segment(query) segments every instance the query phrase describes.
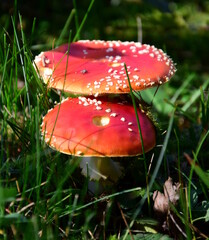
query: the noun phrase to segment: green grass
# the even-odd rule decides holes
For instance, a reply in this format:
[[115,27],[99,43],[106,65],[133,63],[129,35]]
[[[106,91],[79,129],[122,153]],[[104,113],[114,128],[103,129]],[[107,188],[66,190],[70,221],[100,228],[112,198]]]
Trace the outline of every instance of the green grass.
[[[209,136],[209,100],[208,93],[209,75],[202,70],[191,68],[198,62],[204,63],[204,59],[200,57],[199,62],[196,56],[178,65],[178,71],[171,81],[158,89],[155,96],[156,89],[152,89],[131,95],[135,107],[141,97],[153,106],[148,105],[149,113],[157,124],[157,147],[139,158],[124,158],[124,164],[127,168],[127,173],[111,191],[95,196],[91,195],[88,190],[88,178],[83,177],[80,172],[78,159],[57,152],[51,149],[45,144],[40,132],[41,119],[52,106],[54,101],[60,101],[60,96],[53,90],[49,90],[38,77],[33,65],[34,55],[43,50],[42,46],[56,46],[70,39],[84,38],[85,34],[91,36],[92,27],[87,24],[96,13],[93,5],[97,3],[92,0],[83,10],[82,17],[79,11],[79,5],[75,0],[73,6],[54,43],[41,40],[37,43],[37,35],[40,30],[37,26],[38,18],[34,19],[30,31],[24,31],[24,15],[17,14],[17,8],[12,17],[8,17],[1,26],[0,37],[0,239],[123,239],[169,239],[175,237],[182,240],[186,235],[188,239],[207,238],[209,234],[207,227],[209,220]],[[170,207],[169,230],[163,231],[161,219],[156,216],[153,210],[152,194],[156,190],[163,191],[163,185],[168,176],[181,183],[179,204]],[[151,9],[152,14],[148,11],[142,15],[142,25],[146,16],[147,21],[152,20],[149,24],[144,23],[145,36],[148,40],[150,36],[146,31],[154,19],[161,21],[170,19],[171,13],[159,14],[156,9]],[[121,29],[124,23],[120,18],[115,22],[112,18],[109,23],[115,30],[110,38],[114,38],[118,31],[117,24]],[[179,46],[171,41],[173,45],[168,41],[169,50],[174,48],[173,55],[178,55]],[[185,14],[184,2],[177,10],[175,17],[181,18],[181,14]],[[185,36],[181,36],[184,26],[181,21],[182,28],[178,35],[175,31],[171,33],[184,40]],[[156,37],[155,31],[153,31],[157,44],[161,44],[163,40]],[[180,29],[179,21],[173,23]],[[124,5],[121,11],[128,9]],[[158,25],[157,31],[162,32]]]

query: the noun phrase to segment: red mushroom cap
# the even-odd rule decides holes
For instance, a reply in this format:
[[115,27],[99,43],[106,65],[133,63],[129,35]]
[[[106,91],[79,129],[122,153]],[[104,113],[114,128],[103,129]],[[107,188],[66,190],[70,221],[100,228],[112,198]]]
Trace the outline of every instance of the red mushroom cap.
[[[42,129],[42,133],[45,137],[45,141],[53,148],[61,152],[72,155],[81,156],[106,156],[110,157],[123,156],[133,156],[142,154],[142,147],[135,114],[134,109],[131,103],[112,100],[114,101],[106,101],[101,98],[97,99],[93,98],[80,97],[78,98],[68,98],[47,113],[43,120]],[[142,133],[145,152],[149,151],[155,146],[156,140],[156,132],[152,122],[146,115],[138,109],[138,114]]]
[[74,93],[88,94],[121,93],[126,93],[130,91],[124,64],[126,64],[131,84],[134,90],[141,90],[158,85],[168,81],[172,77],[176,70],[173,61],[161,50],[149,45],[132,42],[110,41],[103,41],[97,40],[91,41],[85,40],[70,44],[69,54],[67,54],[68,44],[59,47],[53,50],[47,52],[43,52],[35,58],[35,63],[44,81],[50,87]]

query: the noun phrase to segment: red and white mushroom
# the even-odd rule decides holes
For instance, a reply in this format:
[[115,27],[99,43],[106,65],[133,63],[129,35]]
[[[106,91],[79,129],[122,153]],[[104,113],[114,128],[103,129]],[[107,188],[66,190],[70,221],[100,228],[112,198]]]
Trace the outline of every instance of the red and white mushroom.
[[[104,176],[109,177],[107,172],[113,171],[112,178],[114,182],[121,174],[121,169],[119,165],[114,163],[110,163],[111,160],[104,160],[108,157],[134,156],[142,154],[142,145],[136,119],[134,109],[131,103],[115,99],[111,100],[111,102],[106,100],[108,98],[92,98],[80,97],[78,98],[68,98],[53,109],[49,111],[43,119],[42,128],[42,133],[46,142],[53,148],[63,153],[77,156],[90,157],[95,156],[97,162],[90,163],[89,159],[85,159],[85,163],[81,163],[83,167],[83,173],[86,174],[85,166],[87,161],[88,162],[90,178],[97,179]],[[156,135],[155,128],[150,120],[145,113],[138,109],[138,115],[142,132],[143,142],[145,152],[149,151],[155,146],[156,140]],[[104,164],[103,163],[107,162],[105,172],[101,168],[105,169]],[[94,167],[97,169],[92,169]]]
[[133,42],[109,41],[105,41],[95,40],[91,41],[87,40],[84,40],[69,44],[71,45],[66,44],[50,51],[40,53],[35,59],[35,63],[39,73],[42,77],[45,83],[47,83],[49,87],[58,89],[73,93],[76,93],[88,95],[92,94],[95,95],[107,93],[126,93],[130,91],[126,72],[124,67],[124,63],[126,64],[132,88],[137,91],[156,86],[168,81],[174,74],[176,70],[173,62],[162,50],[150,45]]

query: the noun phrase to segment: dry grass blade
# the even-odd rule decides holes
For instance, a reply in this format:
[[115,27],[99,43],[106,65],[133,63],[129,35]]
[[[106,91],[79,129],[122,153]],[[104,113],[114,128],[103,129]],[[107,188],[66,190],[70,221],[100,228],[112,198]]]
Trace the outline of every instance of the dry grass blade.
[[121,215],[127,229],[128,229],[129,233],[130,236],[132,240],[134,240],[134,238],[129,227],[123,212],[120,206],[120,204],[121,203],[117,202],[118,207],[120,211]]

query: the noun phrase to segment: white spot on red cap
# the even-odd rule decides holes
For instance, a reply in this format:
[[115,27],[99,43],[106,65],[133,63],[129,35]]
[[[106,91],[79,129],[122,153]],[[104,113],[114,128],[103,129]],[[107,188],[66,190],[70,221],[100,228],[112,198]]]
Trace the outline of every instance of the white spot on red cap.
[[109,108],[105,110],[105,112],[110,113],[111,111],[111,109]]
[[[113,52],[113,48],[112,47],[108,47],[110,48],[106,49],[106,52]],[[112,46],[112,45],[111,44],[111,46]]]
[[111,113],[110,115],[111,117],[115,117],[119,114],[115,113]]

